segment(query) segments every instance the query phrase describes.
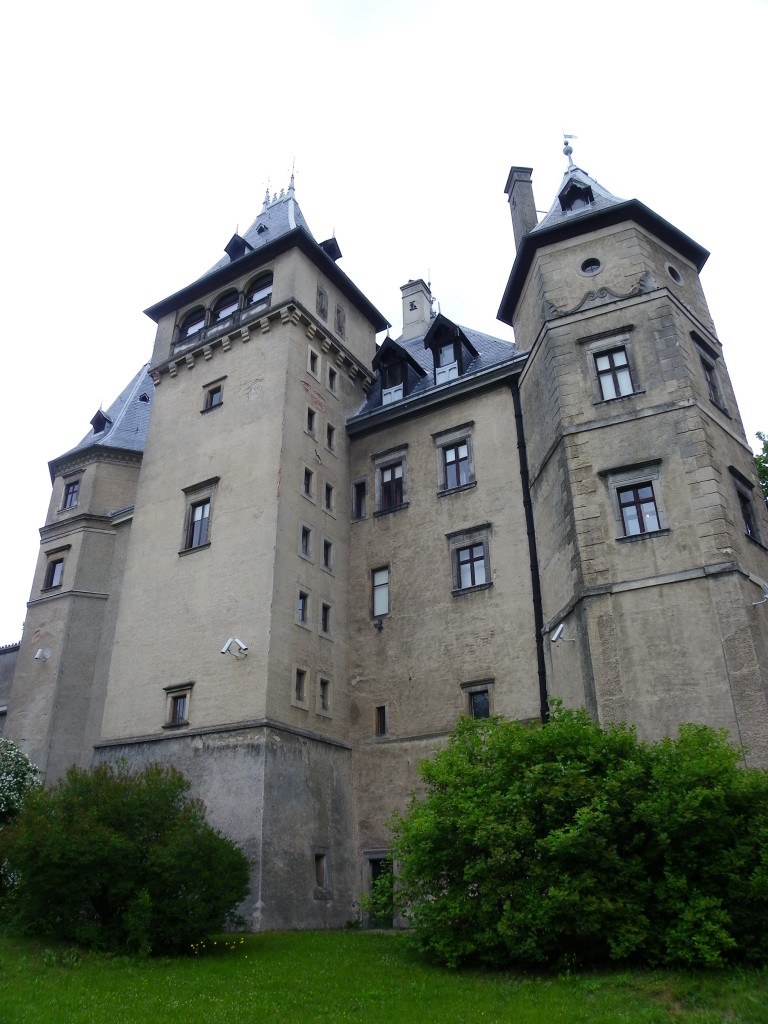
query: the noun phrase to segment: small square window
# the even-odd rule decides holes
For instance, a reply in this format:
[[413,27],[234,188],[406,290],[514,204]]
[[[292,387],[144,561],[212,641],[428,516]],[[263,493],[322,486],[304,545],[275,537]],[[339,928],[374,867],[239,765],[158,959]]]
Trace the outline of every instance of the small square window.
[[223,388],[221,385],[217,385],[210,388],[206,391],[204,409],[206,411],[221,406],[223,402]]
[[314,489],[314,473],[309,469],[305,467],[303,475],[303,492],[305,496],[312,498]]
[[380,737],[387,735],[388,730],[387,715],[387,705],[375,707],[375,736]]
[[334,393],[337,391],[338,383],[338,372],[333,368],[329,366],[328,371],[327,385],[329,390]]
[[325,487],[324,503],[326,511],[333,511],[334,507],[334,488],[332,484],[326,482]]
[[353,483],[352,494],[352,518],[356,520],[365,518],[366,514],[366,501],[367,485],[366,481],[358,481]]
[[653,483],[649,481],[632,486],[618,488],[617,495],[622,522],[625,536],[635,536],[658,531],[661,527],[654,492]]
[[330,572],[333,568],[333,546],[332,542],[328,540],[323,540],[323,568]]
[[390,607],[389,591],[390,579],[389,567],[387,566],[372,571],[372,614],[375,619],[389,613]]
[[627,353],[625,346],[621,346],[594,354],[596,371],[602,399],[608,400],[632,394],[633,389]]
[[50,560],[47,565],[43,589],[50,589],[60,587],[62,583],[64,562],[64,558],[56,558]]
[[324,602],[321,606],[321,632],[324,634],[331,634],[331,606]]
[[72,481],[65,484],[64,494],[63,498],[62,509],[69,509],[75,507],[78,503],[80,487],[80,480]]
[[309,434],[314,437],[316,418],[316,412],[312,409],[308,407],[306,418],[306,429]]
[[332,424],[327,424],[326,429],[326,447],[331,451],[335,451],[335,428]]

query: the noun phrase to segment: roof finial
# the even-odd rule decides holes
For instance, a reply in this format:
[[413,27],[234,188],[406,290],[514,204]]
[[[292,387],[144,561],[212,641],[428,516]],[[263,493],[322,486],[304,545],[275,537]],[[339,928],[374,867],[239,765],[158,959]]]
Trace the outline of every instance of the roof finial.
[[573,150],[570,144],[569,140],[576,139],[579,137],[571,134],[567,134],[563,132],[564,140],[563,154],[567,156],[568,160],[569,168],[574,166],[572,158],[572,154]]

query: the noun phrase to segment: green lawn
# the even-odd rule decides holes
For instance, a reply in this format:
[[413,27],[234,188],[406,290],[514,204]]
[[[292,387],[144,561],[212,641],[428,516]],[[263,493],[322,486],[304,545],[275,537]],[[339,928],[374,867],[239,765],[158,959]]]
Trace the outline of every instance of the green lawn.
[[518,973],[447,972],[410,958],[397,934],[349,931],[325,933],[276,933],[222,938],[195,954],[179,959],[144,960],[106,957],[0,935],[0,1024],[265,1024],[358,1021],[365,1024],[472,1024],[476,1022],[522,1024],[617,1024],[664,1024],[768,1024],[768,970],[716,972],[629,971],[542,978]]

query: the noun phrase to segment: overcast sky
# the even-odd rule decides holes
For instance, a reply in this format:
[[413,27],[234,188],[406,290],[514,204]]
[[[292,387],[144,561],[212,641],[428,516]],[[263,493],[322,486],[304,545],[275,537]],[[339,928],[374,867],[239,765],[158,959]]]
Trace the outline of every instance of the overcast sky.
[[317,239],[336,234],[344,256],[339,264],[400,332],[400,285],[410,278],[430,277],[441,311],[455,321],[508,339],[512,332],[494,319],[515,253],[504,185],[511,164],[533,166],[537,207],[548,210],[565,169],[561,132],[575,133],[574,160],[617,196],[640,199],[712,252],[702,278],[737,394],[748,438],[768,427],[765,317],[757,316],[765,284],[766,195],[765,60],[768,6],[756,0],[670,0],[512,3],[444,0],[296,0],[281,7],[252,1],[136,0],[129,5],[42,0],[5,13],[5,46],[0,78],[5,99],[2,256],[5,305],[2,344],[5,387],[0,412],[5,492],[0,508],[3,551],[0,585],[0,644],[19,640],[50,491],[47,462],[79,441],[100,405],[108,406],[150,355],[154,325],[141,311],[198,276],[219,258],[233,231],[246,228],[259,212],[265,189],[286,187],[295,160],[297,199]]

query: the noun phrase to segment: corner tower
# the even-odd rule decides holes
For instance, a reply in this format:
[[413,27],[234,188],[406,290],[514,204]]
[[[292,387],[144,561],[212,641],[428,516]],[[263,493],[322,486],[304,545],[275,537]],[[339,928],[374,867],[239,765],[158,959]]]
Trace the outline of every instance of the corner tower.
[[519,248],[498,316],[514,328],[518,345],[531,351],[520,380],[543,599],[543,634],[548,638],[563,623],[557,643],[546,643],[550,694],[586,707],[602,721],[629,719],[646,738],[673,733],[680,722],[697,721],[728,728],[736,740],[747,743],[753,763],[768,764],[768,624],[763,608],[753,606],[768,575],[768,521],[723,355],[698,276],[708,254],[702,247],[637,200],[621,201],[573,163],[568,145],[569,165],[553,205],[539,225],[520,220],[531,204],[528,169],[513,168],[508,184]]
[[116,630],[98,759],[171,763],[191,779],[215,823],[242,845],[253,862],[252,897],[245,910],[251,928],[341,926],[353,917],[358,874],[349,839],[355,832],[346,689],[348,539],[341,515],[349,487],[345,419],[364,401],[377,334],[388,323],[336,264],[341,254],[334,238],[318,244],[306,225],[292,186],[269,198],[249,230],[226,243],[225,256],[201,278],[146,310],[158,326],[150,370],[155,393]]

